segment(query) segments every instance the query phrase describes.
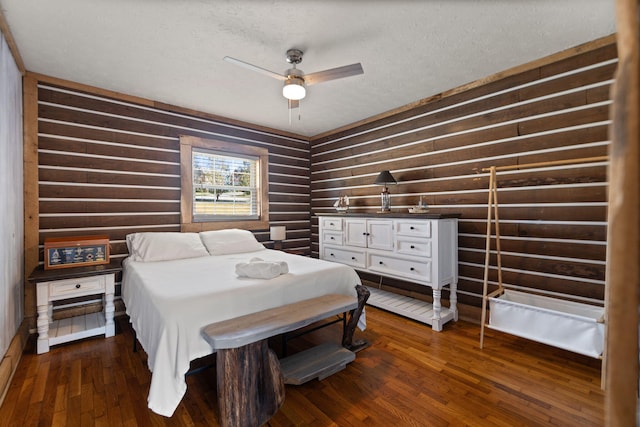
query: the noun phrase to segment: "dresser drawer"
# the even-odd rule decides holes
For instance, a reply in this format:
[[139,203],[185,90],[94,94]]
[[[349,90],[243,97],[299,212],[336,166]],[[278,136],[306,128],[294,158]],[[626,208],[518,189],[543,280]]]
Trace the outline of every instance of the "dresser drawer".
[[364,251],[356,251],[334,248],[324,248],[322,258],[325,260],[337,262],[353,266],[359,268],[366,268],[366,256]]
[[427,239],[417,239],[413,240],[404,238],[398,238],[396,242],[396,251],[399,253],[408,255],[417,256],[428,258],[432,258],[432,252],[431,241]]
[[429,283],[431,282],[431,262],[426,260],[424,261],[415,261],[374,254],[370,254],[369,263],[369,270],[391,275],[405,277],[407,278]]
[[396,235],[418,237],[423,237],[427,238],[431,237],[431,221],[406,221],[397,221],[396,226]]
[[50,300],[95,294],[105,292],[105,278],[104,274],[99,276],[95,276],[49,282],[49,296]]
[[333,218],[321,217],[321,229],[326,230],[332,230],[341,231],[342,229],[342,218]]
[[342,246],[343,244],[343,233],[334,231],[323,231],[322,236],[322,242],[325,244],[338,245]]

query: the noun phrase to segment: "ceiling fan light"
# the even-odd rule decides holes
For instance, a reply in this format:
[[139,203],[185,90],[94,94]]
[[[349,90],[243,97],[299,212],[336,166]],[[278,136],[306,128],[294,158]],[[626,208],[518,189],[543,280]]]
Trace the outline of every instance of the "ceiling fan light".
[[306,89],[304,85],[304,81],[302,79],[295,77],[284,80],[285,82],[282,92],[284,97],[291,100],[299,100],[303,99],[306,95]]

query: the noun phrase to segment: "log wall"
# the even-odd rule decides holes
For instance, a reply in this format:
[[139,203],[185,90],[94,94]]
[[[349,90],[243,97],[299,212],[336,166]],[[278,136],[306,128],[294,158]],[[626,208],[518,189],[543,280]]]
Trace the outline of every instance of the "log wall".
[[[114,258],[126,256],[125,234],[137,231],[178,231],[180,222],[179,135],[185,134],[265,147],[269,149],[270,223],[287,225],[286,248],[306,250],[318,256],[317,213],[328,212],[339,195],[349,195],[352,211],[373,212],[379,209],[379,188],[371,183],[382,169],[390,169],[399,184],[391,187],[393,209],[403,211],[416,204],[421,194],[434,213],[461,213],[459,243],[460,303],[478,308],[482,291],[488,174],[481,172],[483,167],[607,155],[608,141],[610,87],[617,64],[615,37],[608,37],[440,94],[395,111],[308,140],[300,136],[262,128],[30,73],[25,79],[25,148],[26,158],[25,192],[27,223],[37,224],[37,238],[27,236],[25,265],[34,265],[46,237],[94,234],[109,234]],[[604,298],[607,194],[607,163],[597,163],[506,172],[499,175],[500,214],[505,285],[517,288],[534,289],[550,294],[568,295],[596,303]],[[384,279],[383,285],[427,300],[429,292],[409,283]],[[34,296],[26,292],[26,316],[35,314]],[[268,230],[256,231],[257,239],[270,245]],[[496,282],[496,270],[492,268],[490,280]]]
[[[180,231],[180,180],[179,135],[189,135],[269,148],[269,182],[270,220],[272,224],[286,225],[288,230],[285,247],[309,247],[309,143],[302,138],[286,137],[165,110],[133,104],[40,82],[38,86],[38,154],[40,239],[62,235],[107,234],[111,237],[112,254],[117,257],[125,256],[124,235],[137,231]],[[269,239],[268,229],[256,232],[258,240],[265,242]]]
[[[609,92],[617,62],[615,38],[608,37],[433,97],[380,117],[313,138],[311,142],[311,206],[314,214],[333,211],[332,205],[340,195],[348,195],[353,212],[374,212],[380,209],[380,187],[372,184],[380,170],[390,170],[399,184],[390,186],[392,210],[405,212],[422,197],[434,213],[460,213],[459,232],[459,302],[476,307],[481,304],[484,262],[488,188],[488,174],[481,171],[484,167],[607,155],[610,99]],[[607,162],[505,172],[498,174],[503,273],[504,284],[513,288],[532,289],[553,295],[569,295],[585,301],[600,302],[604,296],[607,210]],[[428,299],[428,293],[418,286],[385,278],[381,283],[397,291]],[[313,217],[313,253],[319,250],[317,220]],[[489,283],[496,284],[496,269],[492,266]]]
[[[112,258],[124,258],[127,254],[125,235],[140,231],[180,231],[180,162],[179,135],[189,135],[267,148],[269,152],[269,216],[271,225],[286,225],[287,231],[283,247],[310,252],[310,214],[309,143],[307,138],[252,126],[131,97],[31,74],[25,82],[34,81],[37,100],[37,137],[34,156],[37,169],[28,172],[32,178],[37,174],[37,194],[30,197],[29,217],[38,217],[38,250],[33,252],[31,264],[42,262],[43,241],[49,237],[106,234],[110,239]],[[271,247],[267,229],[254,231],[258,240]],[[35,315],[35,296],[27,293],[27,313]]]

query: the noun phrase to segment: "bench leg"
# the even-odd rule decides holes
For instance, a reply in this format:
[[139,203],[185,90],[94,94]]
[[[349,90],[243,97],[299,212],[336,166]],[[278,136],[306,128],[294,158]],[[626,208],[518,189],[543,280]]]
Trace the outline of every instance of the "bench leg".
[[265,424],[279,409],[284,401],[285,393],[284,379],[280,370],[280,365],[275,353],[268,348],[267,339],[237,348],[217,350],[217,388],[220,417],[220,424],[224,427],[251,426],[259,426]]
[[365,305],[370,295],[370,291],[363,285],[357,285],[356,288],[358,303],[357,308],[349,312],[349,317],[343,332],[342,346],[354,352],[356,352],[368,346],[368,342],[364,340],[358,340],[354,341],[353,337],[355,332],[356,327]]

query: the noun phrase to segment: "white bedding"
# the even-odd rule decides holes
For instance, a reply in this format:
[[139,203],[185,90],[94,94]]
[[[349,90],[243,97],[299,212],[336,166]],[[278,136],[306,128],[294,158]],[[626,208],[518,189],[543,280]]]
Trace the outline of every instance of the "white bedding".
[[[341,264],[289,254],[279,251],[265,249],[253,252],[156,262],[138,262],[124,259],[123,287],[122,294],[126,309],[138,339],[148,355],[148,366],[152,374],[147,406],[155,412],[168,417],[172,415],[186,391],[185,374],[190,366],[190,361],[212,353],[212,349],[200,335],[201,328],[211,323],[331,293],[356,296],[355,286],[361,283],[354,269]],[[236,277],[234,266],[238,263],[247,262],[254,257],[259,257],[267,261],[286,261],[290,272],[268,280]],[[364,315],[358,326],[364,330]]]

